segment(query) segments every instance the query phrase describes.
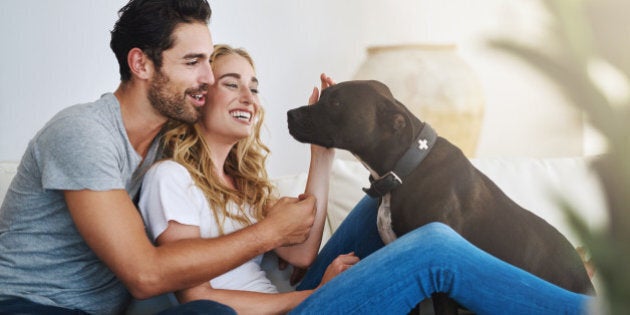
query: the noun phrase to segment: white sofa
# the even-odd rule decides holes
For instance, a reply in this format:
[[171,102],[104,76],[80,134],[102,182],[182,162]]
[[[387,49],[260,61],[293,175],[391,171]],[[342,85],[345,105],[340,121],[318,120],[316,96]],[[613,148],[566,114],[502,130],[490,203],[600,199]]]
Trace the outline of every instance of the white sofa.
[[[606,222],[605,202],[601,188],[596,176],[589,166],[589,159],[578,157],[572,158],[484,158],[472,159],[473,164],[499,185],[505,193],[518,203],[546,220],[564,233],[575,246],[580,246],[580,241],[571,228],[557,202],[558,198],[565,198],[592,227],[600,226]],[[360,198],[364,195],[361,188],[368,186],[368,173],[360,163],[354,160],[337,158],[334,163],[331,180],[328,220],[323,240],[326,240]],[[273,179],[281,195],[296,196],[303,191],[306,179],[306,171],[300,173]],[[0,167],[0,201],[4,198],[5,192],[15,172],[17,164],[12,162],[1,162]],[[287,283],[288,271],[278,273],[272,260],[266,260],[270,276],[282,291],[290,288]],[[132,305],[132,314],[148,313],[158,303],[173,301],[162,298],[148,303],[139,303]]]

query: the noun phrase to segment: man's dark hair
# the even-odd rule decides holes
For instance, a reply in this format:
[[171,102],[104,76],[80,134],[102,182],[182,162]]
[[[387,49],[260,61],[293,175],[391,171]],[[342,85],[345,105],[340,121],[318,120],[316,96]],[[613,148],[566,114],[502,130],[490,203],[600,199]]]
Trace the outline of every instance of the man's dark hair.
[[119,19],[111,32],[110,46],[117,58],[119,65],[120,76],[122,81],[127,81],[132,77],[127,60],[127,56],[130,50],[137,47],[143,51],[153,62],[158,70],[162,64],[162,52],[172,47],[174,40],[172,36],[174,29],[181,23],[191,23],[198,22],[208,24],[211,16],[211,8],[206,0],[132,0],[119,11]]

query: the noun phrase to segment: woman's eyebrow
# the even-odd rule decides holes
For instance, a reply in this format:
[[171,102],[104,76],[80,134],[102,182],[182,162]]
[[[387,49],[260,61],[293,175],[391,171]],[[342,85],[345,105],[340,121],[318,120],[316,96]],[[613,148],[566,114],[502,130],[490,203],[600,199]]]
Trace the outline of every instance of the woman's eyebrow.
[[[225,77],[232,77],[237,79],[241,79],[241,75],[237,73],[227,73],[220,76],[219,79],[221,79]],[[258,79],[256,77],[252,77],[251,81],[255,83],[259,83]]]
[[222,75],[218,78],[221,79],[225,77],[232,77],[238,79],[242,78],[241,77],[241,75],[237,73],[227,73]]

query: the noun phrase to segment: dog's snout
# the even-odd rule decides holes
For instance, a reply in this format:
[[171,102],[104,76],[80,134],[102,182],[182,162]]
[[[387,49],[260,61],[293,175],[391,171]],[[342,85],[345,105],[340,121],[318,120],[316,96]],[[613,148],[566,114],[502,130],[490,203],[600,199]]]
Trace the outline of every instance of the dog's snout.
[[290,124],[292,120],[293,121],[298,120],[300,115],[296,108],[291,110],[287,111],[287,118]]
[[310,143],[329,148],[333,146],[333,141],[330,134],[331,130],[325,129],[326,124],[317,113],[316,106],[309,105],[289,110],[287,113],[288,125],[289,133],[297,140],[304,143]]
[[294,125],[295,127],[300,126],[304,126],[309,120],[307,116],[308,116],[309,107],[307,106],[304,106],[296,108],[287,111],[287,119],[290,130]]
[[302,108],[296,108],[291,110],[287,111],[287,120],[290,134],[295,137],[296,137],[296,135],[300,133],[301,129],[304,129],[303,117],[304,115],[300,109]]

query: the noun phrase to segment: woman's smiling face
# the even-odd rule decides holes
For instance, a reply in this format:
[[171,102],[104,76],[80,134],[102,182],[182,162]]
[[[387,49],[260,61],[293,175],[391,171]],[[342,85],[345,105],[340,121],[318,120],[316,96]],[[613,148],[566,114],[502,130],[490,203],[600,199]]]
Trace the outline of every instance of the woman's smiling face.
[[258,84],[254,69],[247,59],[237,54],[221,55],[212,62],[212,66],[215,79],[215,83],[209,87],[206,104],[202,110],[201,124],[208,138],[225,143],[234,143],[251,135],[256,121],[259,109]]

